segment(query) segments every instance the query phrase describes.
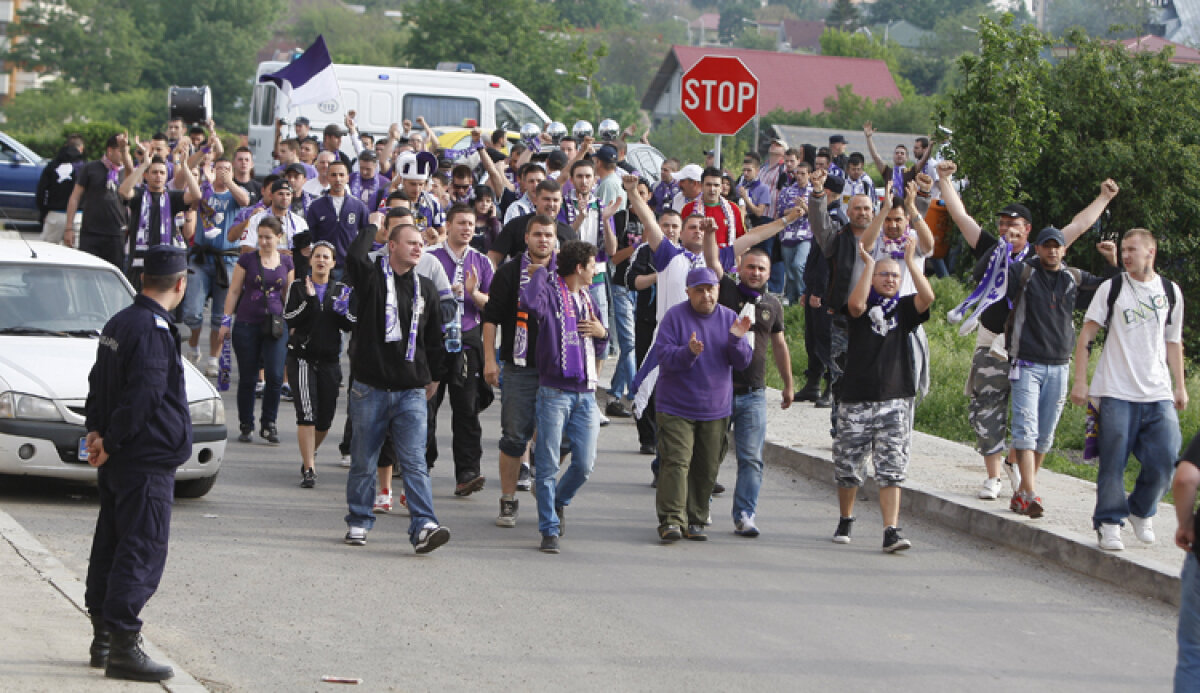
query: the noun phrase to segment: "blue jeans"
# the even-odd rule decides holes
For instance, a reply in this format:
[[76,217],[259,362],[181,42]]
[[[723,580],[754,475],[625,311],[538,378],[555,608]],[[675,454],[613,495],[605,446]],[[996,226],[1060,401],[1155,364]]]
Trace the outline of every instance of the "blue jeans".
[[518,366],[507,362],[502,367],[501,408],[501,437],[499,441],[500,452],[510,457],[520,458],[524,455],[535,430],[536,404],[539,378],[536,368]]
[[[1123,519],[1131,514],[1144,518],[1152,517],[1171,482],[1174,464],[1182,441],[1177,415],[1171,400],[1143,403],[1131,402],[1104,396],[1100,403],[1099,460],[1097,483],[1097,500],[1093,517],[1094,528],[1098,529],[1101,524],[1123,524]],[[1133,492],[1126,497],[1124,482],[1124,473],[1130,453],[1142,464]]]
[[616,366],[613,373],[609,394],[614,397],[627,396],[632,397],[631,385],[636,373],[635,346],[634,301],[627,288],[614,284],[611,286],[613,298],[613,330],[619,349]]
[[[539,529],[542,535],[559,535],[559,523],[555,509],[568,505],[592,472],[599,429],[599,415],[594,392],[571,392],[543,386],[538,389],[536,406],[538,436],[535,449],[535,479],[534,488],[538,507]],[[560,480],[555,478],[559,469],[560,447],[565,433],[572,452],[570,464]]]
[[1017,450],[1033,450],[1038,453],[1047,453],[1053,444],[1055,430],[1066,396],[1069,378],[1069,365],[1034,364],[1030,366],[1021,366],[1019,378],[1011,383],[1011,425],[1012,447]]
[[[194,258],[189,263],[189,268],[195,272],[189,278],[181,308],[183,323],[194,331],[201,327],[206,300],[211,296],[212,302],[210,325],[216,331],[220,326],[228,287],[219,287],[216,282],[216,258],[207,258],[201,262]],[[238,257],[220,258],[225,266],[227,276],[231,279]]]
[[804,271],[813,241],[804,241],[797,245],[791,246],[786,245],[782,246],[783,262],[787,281],[785,294],[791,304],[795,304],[805,292]]
[[239,423],[242,428],[254,429],[255,388],[259,369],[264,369],[265,389],[263,395],[261,418],[263,425],[276,423],[287,350],[287,336],[285,327],[284,335],[275,340],[263,335],[261,323],[235,322],[232,331],[232,345],[237,362],[238,374],[237,407]]
[[345,520],[348,526],[372,529],[375,519],[373,508],[377,484],[377,461],[386,435],[390,432],[397,463],[402,470],[404,489],[411,518],[409,526],[410,539],[415,545],[417,533],[428,522],[437,522],[433,509],[431,485],[425,460],[427,409],[425,390],[421,388],[393,391],[377,389],[356,381],[349,389],[349,409],[354,428],[351,450],[351,466],[347,480],[346,495],[348,510]]
[[1189,693],[1200,690],[1200,561],[1195,553],[1187,553],[1181,575],[1181,592],[1180,611],[1177,635],[1178,653],[1174,681],[1174,693]]
[[732,509],[732,518],[736,523],[743,512],[754,516],[762,480],[763,458],[766,424],[766,402],[764,389],[757,389],[734,397],[731,422],[733,429],[735,452],[737,463],[737,474]]

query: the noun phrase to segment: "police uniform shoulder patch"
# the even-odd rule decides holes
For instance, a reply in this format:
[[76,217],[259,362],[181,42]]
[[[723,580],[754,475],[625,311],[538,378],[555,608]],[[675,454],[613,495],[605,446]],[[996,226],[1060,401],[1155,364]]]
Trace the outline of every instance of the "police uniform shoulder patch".
[[770,318],[770,311],[765,309],[761,311],[761,319],[764,321],[768,321]]
[[156,328],[169,331],[170,327],[166,320],[165,320],[160,316],[155,316],[155,324]]

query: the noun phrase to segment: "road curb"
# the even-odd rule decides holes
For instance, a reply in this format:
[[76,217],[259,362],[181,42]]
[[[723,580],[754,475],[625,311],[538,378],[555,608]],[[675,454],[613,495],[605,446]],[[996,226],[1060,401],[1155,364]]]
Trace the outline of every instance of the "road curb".
[[[1178,606],[1180,595],[1179,573],[1168,572],[1154,563],[1139,560],[1133,552],[1106,552],[1049,528],[1036,525],[1014,514],[965,505],[961,498],[920,484],[905,482],[901,503],[904,512],[945,526],[1052,562],[1060,566],[1121,587],[1126,590]],[[764,463],[788,468],[808,478],[834,486],[832,460],[819,451],[767,442],[764,449]],[[865,489],[875,495],[878,490],[873,479],[867,478]]]
[[[38,577],[73,605],[81,613],[80,626],[81,631],[91,631],[84,599],[85,585],[9,514],[0,509],[0,537],[12,545],[18,554]],[[143,638],[144,649],[151,658],[172,668],[174,672],[172,679],[161,683],[162,688],[173,693],[207,693],[207,689],[151,642]],[[81,660],[86,653],[80,653]]]

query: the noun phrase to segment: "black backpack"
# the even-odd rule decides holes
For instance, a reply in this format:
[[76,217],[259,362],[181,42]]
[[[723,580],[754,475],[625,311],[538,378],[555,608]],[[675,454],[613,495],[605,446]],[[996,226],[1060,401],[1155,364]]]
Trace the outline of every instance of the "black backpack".
[[[1125,273],[1121,272],[1112,277],[1107,300],[1107,311],[1104,326],[1105,332],[1102,344],[1106,341],[1115,304],[1123,286]],[[1162,275],[1158,275],[1164,291],[1168,299],[1167,325],[1171,324],[1172,316],[1177,300],[1175,290],[1172,282]]]

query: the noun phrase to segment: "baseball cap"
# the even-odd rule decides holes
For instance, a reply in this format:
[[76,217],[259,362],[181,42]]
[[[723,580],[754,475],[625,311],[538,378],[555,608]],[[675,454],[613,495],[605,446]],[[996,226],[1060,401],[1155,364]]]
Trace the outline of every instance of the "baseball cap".
[[618,155],[617,151],[614,147],[607,145],[603,145],[594,153],[594,158],[599,161],[609,164],[615,164],[618,159]]
[[671,177],[676,180],[688,180],[696,182],[701,182],[703,170],[698,164],[688,164],[682,168]]
[[997,215],[1012,218],[1021,218],[1032,224],[1032,216],[1029,209],[1024,205],[1017,203],[1010,203],[1003,208]]
[[1052,226],[1048,226],[1039,233],[1037,239],[1037,245],[1043,245],[1049,242],[1053,241],[1057,242],[1061,247],[1066,245],[1065,237],[1062,231]]
[[155,245],[147,250],[144,261],[144,273],[153,276],[167,276],[179,273],[188,269],[187,256],[187,249],[169,245]]
[[836,134],[829,137],[828,144],[841,143],[846,143],[847,141],[843,135],[839,134]]
[[295,124],[300,125],[310,125],[310,120],[304,116],[300,116],[295,119]]
[[292,173],[298,173],[307,177],[307,170],[303,164],[296,162],[288,165],[284,170],[284,175]]
[[701,285],[717,285],[719,281],[714,271],[707,267],[701,267],[690,270],[687,276],[686,282],[687,288],[691,288]]

